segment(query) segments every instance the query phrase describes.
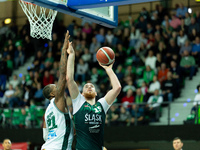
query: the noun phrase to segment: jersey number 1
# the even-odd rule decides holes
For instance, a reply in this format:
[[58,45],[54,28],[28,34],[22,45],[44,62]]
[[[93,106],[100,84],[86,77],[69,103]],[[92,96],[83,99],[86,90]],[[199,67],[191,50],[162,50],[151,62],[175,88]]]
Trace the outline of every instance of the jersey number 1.
[[54,116],[50,116],[52,117],[48,119],[47,122],[49,129],[50,130],[55,129],[53,128],[57,128],[57,125],[55,123],[55,116],[53,115]]

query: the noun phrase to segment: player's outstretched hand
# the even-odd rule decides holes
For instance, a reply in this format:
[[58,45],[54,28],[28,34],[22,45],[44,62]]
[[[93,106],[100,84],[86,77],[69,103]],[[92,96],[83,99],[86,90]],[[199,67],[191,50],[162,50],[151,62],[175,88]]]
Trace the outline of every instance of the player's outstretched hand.
[[110,65],[106,66],[107,65],[101,65],[103,64],[99,63],[100,66],[106,70],[106,69],[111,68],[112,69],[114,62],[114,60]]
[[69,48],[69,39],[70,37],[68,29],[67,32],[65,36],[64,44],[63,45],[63,49],[66,50]]
[[69,45],[67,51],[68,54],[72,54],[75,53],[74,48],[73,50],[72,42],[69,42]]

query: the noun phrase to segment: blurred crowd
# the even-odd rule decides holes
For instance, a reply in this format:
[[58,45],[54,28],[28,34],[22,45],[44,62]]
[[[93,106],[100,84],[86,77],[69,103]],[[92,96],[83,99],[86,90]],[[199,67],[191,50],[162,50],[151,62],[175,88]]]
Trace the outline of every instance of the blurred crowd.
[[[190,15],[187,8],[180,2],[175,10],[169,11],[161,5],[157,5],[154,11],[150,12],[143,8],[136,19],[127,16],[127,20],[123,21],[119,18],[118,23],[118,27],[111,29],[90,22],[82,21],[82,24],[77,24],[74,19],[68,26],[65,26],[63,20],[56,20],[53,27],[52,40],[34,39],[29,36],[30,30],[30,26],[28,21],[20,30],[13,22],[9,27],[3,23],[0,29],[0,100],[1,107],[8,108],[14,108],[18,107],[25,108],[29,108],[32,106],[42,106],[46,107],[49,100],[45,100],[42,94],[42,88],[47,85],[56,83],[59,76],[59,61],[65,33],[68,29],[76,53],[75,72],[75,79],[79,86],[80,92],[82,89],[82,85],[87,82],[92,82],[96,87],[97,93],[97,99],[103,97],[109,88],[107,75],[99,65],[96,59],[96,53],[99,48],[103,46],[111,47],[115,52],[115,62],[113,68],[122,85],[122,91],[109,111],[107,117],[106,124],[121,125],[134,125],[135,123],[143,125],[153,121],[158,121],[162,113],[162,107],[167,106],[167,102],[173,102],[175,98],[179,97],[181,90],[184,86],[185,78],[191,80],[198,70],[198,66],[200,66],[200,14],[199,10]],[[26,71],[18,75],[13,73],[13,70],[17,69],[25,63],[30,57],[34,57],[32,64]],[[66,87],[65,95],[69,98],[69,94]]]

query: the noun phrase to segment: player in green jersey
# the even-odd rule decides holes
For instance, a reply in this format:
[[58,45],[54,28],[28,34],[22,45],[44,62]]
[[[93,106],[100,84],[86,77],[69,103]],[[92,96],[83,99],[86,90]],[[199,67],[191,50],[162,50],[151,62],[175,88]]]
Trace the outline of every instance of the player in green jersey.
[[116,98],[119,94],[121,90],[121,86],[119,81],[112,69],[113,64],[112,64],[108,66],[104,66],[100,64],[100,66],[104,68],[111,81],[112,89],[108,91],[108,93],[103,97],[96,101],[96,99],[97,93],[93,84],[91,83],[87,83],[84,85],[82,94],[80,93],[77,85],[75,81],[74,80],[74,68],[75,56],[75,52],[72,46],[71,42],[67,51],[69,55],[68,57],[67,68],[67,75],[66,77],[69,91],[72,99],[73,109],[73,117],[75,125],[76,133],[77,137],[76,138],[76,150],[103,150],[103,143],[104,129],[106,113]]

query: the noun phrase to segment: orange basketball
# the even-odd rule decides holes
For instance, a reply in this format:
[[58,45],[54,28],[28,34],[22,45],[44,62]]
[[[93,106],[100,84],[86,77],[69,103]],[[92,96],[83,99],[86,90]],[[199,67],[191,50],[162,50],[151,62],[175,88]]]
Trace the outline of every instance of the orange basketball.
[[109,47],[104,47],[100,48],[97,52],[96,57],[98,62],[103,65],[110,65],[115,59],[115,54],[113,50]]

